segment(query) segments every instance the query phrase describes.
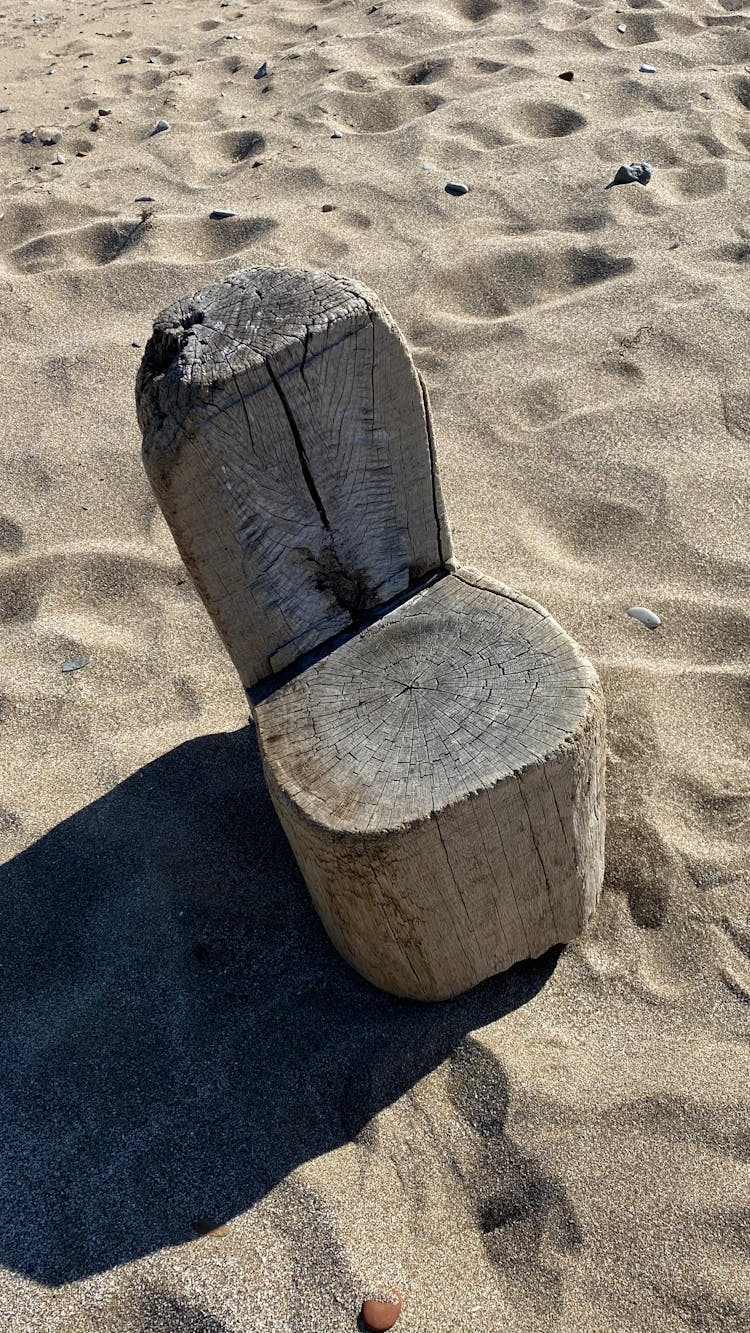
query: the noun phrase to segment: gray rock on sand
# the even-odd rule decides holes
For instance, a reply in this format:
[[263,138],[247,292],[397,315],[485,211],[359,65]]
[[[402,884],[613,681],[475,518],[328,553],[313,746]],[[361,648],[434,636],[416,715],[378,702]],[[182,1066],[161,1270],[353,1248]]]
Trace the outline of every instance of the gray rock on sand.
[[649,608],[637,606],[628,608],[627,614],[641,623],[648,628],[653,630],[660,626],[662,622],[659,616]]
[[34,130],[26,130],[21,132],[19,137],[21,143],[26,144],[32,143],[36,141],[36,135]]
[[639,72],[648,73],[655,73],[656,71],[655,67],[647,63],[643,63],[639,68]]
[[0,106],[0,113],[6,113],[11,111],[11,109],[10,105],[2,105],[4,106]]
[[467,194],[469,191],[469,187],[462,183],[458,182],[448,182],[445,186],[445,192],[457,197]]
[[215,220],[222,220],[236,216],[235,212],[231,210],[218,208],[220,209],[213,209],[209,215],[210,219]]
[[259,80],[264,78],[268,76],[267,62],[264,61],[254,75],[254,79]]
[[652,174],[652,167],[647,163],[633,163],[619,167],[613,179],[603,188],[608,189],[618,185],[624,185],[636,182],[644,186],[650,181]]
[[52,165],[65,165],[65,158],[59,153],[52,161]]
[[342,132],[338,130],[334,130],[331,136],[334,139],[340,139],[343,137]]
[[170,122],[165,119],[160,119],[150,132],[149,137],[167,131],[171,128]]

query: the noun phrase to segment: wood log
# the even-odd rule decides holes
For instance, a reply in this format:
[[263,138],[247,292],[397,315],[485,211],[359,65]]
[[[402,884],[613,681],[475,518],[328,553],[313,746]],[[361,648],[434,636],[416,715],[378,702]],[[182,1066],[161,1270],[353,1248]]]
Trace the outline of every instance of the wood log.
[[398,995],[433,1000],[454,996],[493,974],[579,934],[595,909],[604,872],[604,706],[595,673],[569,638],[545,610],[476,571],[457,567],[259,702],[255,715],[268,790],[327,932],[343,956],[370,981]]
[[451,542],[432,445],[426,392],[399,332],[375,295],[361,284],[324,273],[253,268],[234,275],[163,312],[156,321],[138,375],[136,398],[146,472],[184,560],[247,689],[358,622],[364,614],[418,583],[451,556]]
[[339,951],[371,982],[396,994],[426,1000],[445,998],[581,932],[596,905],[602,882],[604,841],[604,705],[595,671],[558,624],[536,603],[454,560],[441,493],[426,389],[397,328],[375,295],[355,281],[318,273],[253,268],[185,300],[158,318],[138,376],[137,401],[146,470],[179,549],[236,666],[252,705],[268,789],[324,925]]

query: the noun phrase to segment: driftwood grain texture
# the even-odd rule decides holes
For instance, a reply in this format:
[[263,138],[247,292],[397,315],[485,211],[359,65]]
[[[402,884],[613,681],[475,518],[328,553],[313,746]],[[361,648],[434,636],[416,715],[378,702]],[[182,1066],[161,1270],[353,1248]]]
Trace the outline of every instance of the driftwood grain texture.
[[604,707],[594,671],[555,621],[540,607],[474,570],[456,568],[258,703],[256,721],[267,783],[276,809],[328,933],[344,957],[373,982],[403,996],[435,1000],[458,994],[490,975],[579,934],[596,907],[603,875]]
[[277,672],[444,564],[452,550],[432,447],[426,392],[400,335],[374,294],[355,282],[322,273],[252,268],[182,301],[158,317],[138,375],[137,406],[147,473],[181,554],[246,687]]
[[213,286],[158,317],[139,372],[137,398],[146,469],[176,542],[249,694],[269,793],[325,927],[342,955],[376,986],[423,1001],[454,996],[487,977],[579,934],[596,907],[603,877],[605,714],[597,673],[542,606],[454,560],[439,483],[426,390],[395,325],[373,294],[356,282],[320,273],[254,268]]

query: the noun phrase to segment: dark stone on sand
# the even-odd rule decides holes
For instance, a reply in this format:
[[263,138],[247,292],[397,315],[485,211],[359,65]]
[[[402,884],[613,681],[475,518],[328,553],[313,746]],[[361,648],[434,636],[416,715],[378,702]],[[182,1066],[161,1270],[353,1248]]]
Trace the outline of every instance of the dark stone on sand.
[[633,163],[619,167],[612,181],[603,188],[609,189],[614,186],[625,185],[632,183],[638,183],[644,186],[650,181],[652,174],[652,169],[649,163]]
[[215,209],[211,211],[209,215],[212,220],[221,220],[233,217],[236,215],[233,210],[221,209]]
[[323,205],[321,211],[327,213],[335,210],[336,206],[332,204],[328,203]]
[[21,143],[26,144],[35,142],[36,138],[35,130],[27,130],[26,131],[22,131],[19,137]]
[[469,187],[462,183],[458,182],[448,182],[445,187],[445,191],[451,195],[458,197],[467,194],[469,191]]
[[558,78],[563,79],[561,80],[572,82],[574,79],[574,71],[566,71],[559,74]]
[[265,78],[268,74],[267,63],[265,60],[256,72],[253,77],[257,80]]

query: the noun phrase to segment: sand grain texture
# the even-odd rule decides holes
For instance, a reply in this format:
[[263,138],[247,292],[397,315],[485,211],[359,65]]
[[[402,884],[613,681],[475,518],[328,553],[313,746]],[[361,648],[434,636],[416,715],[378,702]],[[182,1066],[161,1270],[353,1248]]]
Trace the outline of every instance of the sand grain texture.
[[[0,1328],[23,1333],[336,1333],[354,1328],[364,1292],[382,1283],[403,1293],[400,1329],[496,1333],[663,1333],[678,1329],[739,1333],[750,1325],[750,1129],[748,852],[750,291],[750,18],[735,0],[579,4],[574,0],[362,0],[34,5],[21,0],[0,19],[0,240],[2,484],[0,495],[0,804],[3,992],[0,1061]],[[609,721],[607,881],[600,910],[583,940],[438,1007],[392,1001],[352,974],[327,943],[269,803],[240,686],[180,563],[141,468],[132,386],[154,314],[178,298],[245,265],[294,263],[354,275],[378,293],[403,330],[430,390],[443,485],[458,558],[539,600],[580,643],[602,676]],[[604,190],[621,163],[650,162],[651,183]],[[625,614],[630,605],[652,606],[664,623],[652,633]],[[229,1232],[196,1236],[199,1218]]]

